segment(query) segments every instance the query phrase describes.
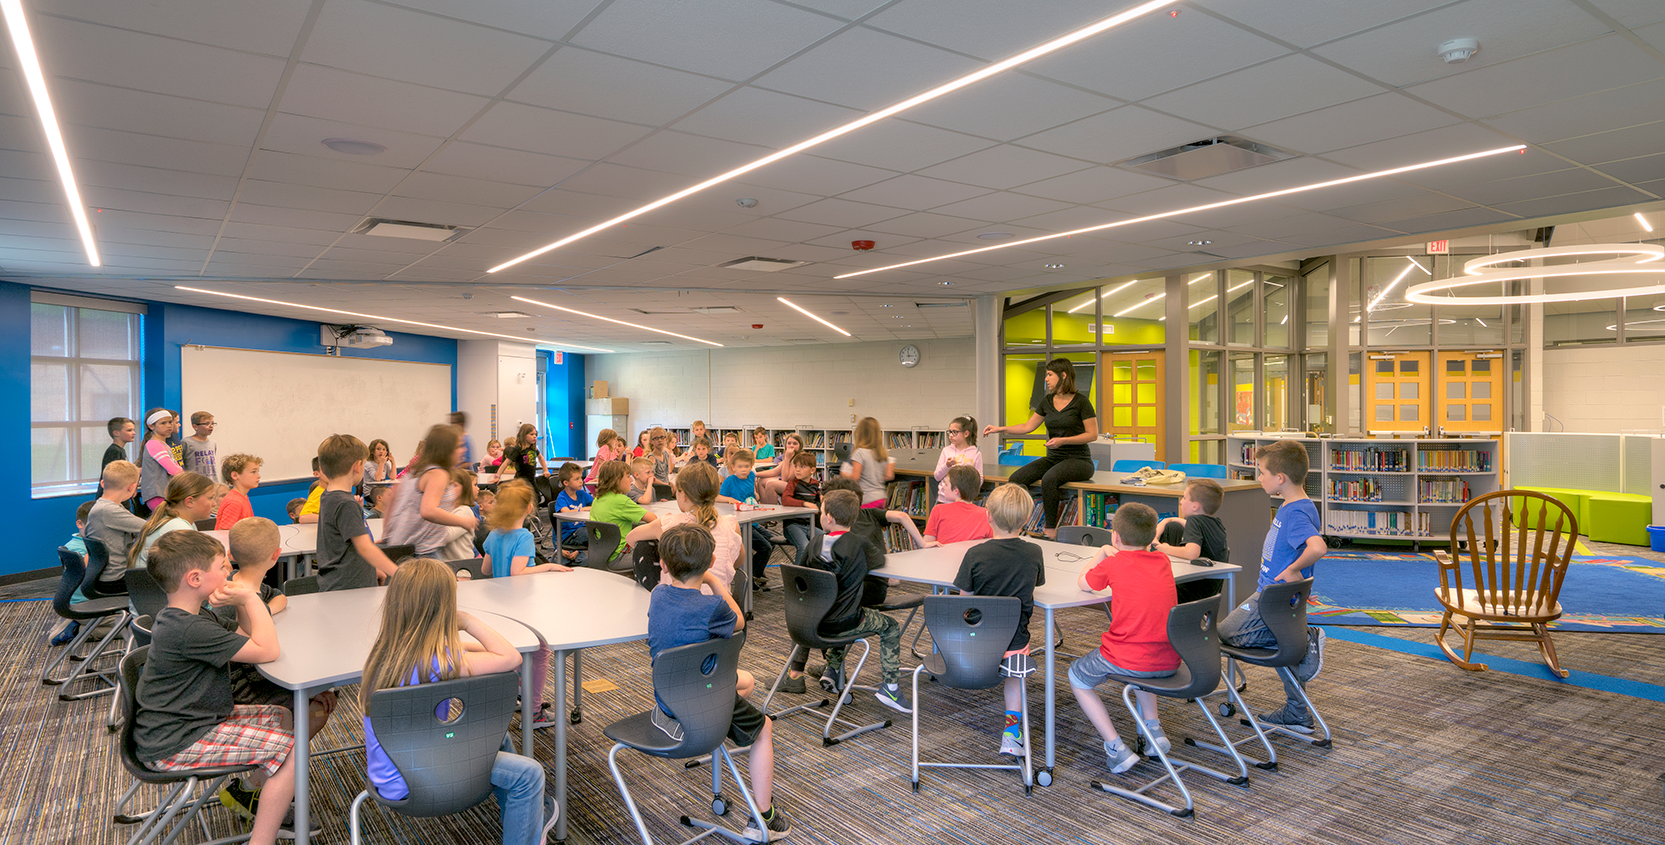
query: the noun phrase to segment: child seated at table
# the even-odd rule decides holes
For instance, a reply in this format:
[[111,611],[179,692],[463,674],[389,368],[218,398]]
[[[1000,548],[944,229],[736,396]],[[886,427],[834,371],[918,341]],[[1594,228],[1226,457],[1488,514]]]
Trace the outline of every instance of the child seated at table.
[[588,565],[601,567],[627,551],[626,537],[638,523],[656,521],[658,516],[627,497],[629,478],[626,465],[621,462],[611,461],[603,464],[597,480],[598,493],[591,507],[591,520],[597,522],[610,522],[620,527],[620,538],[618,546],[608,561],[590,561]]
[[[638,525],[625,538],[631,546],[644,541],[659,539],[665,531],[679,524],[697,523],[711,532],[715,548],[708,571],[726,584],[732,583],[742,549],[741,528],[735,515],[720,516],[716,509],[719,485],[716,473],[707,466],[696,462],[677,474],[674,497],[679,511],[667,514],[659,520]],[[670,581],[661,561],[660,584]]]
[[947,474],[943,500],[931,508],[923,537],[925,544],[934,545],[987,539],[993,536],[990,530],[992,515],[974,503],[982,484],[981,474],[976,468],[964,465],[957,465],[950,468]]
[[[1142,758],[1121,740],[1106,708],[1094,689],[1112,674],[1141,678],[1160,678],[1174,676],[1182,661],[1167,639],[1167,618],[1178,599],[1168,556],[1149,550],[1157,523],[1156,512],[1144,504],[1132,503],[1118,506],[1112,518],[1111,545],[1102,547],[1101,556],[1082,569],[1078,583],[1083,591],[1093,592],[1111,589],[1111,619],[1108,630],[1102,635],[1100,647],[1077,659],[1070,667],[1069,676],[1073,693],[1087,717],[1101,735],[1110,770],[1118,774],[1129,770]],[[1144,735],[1166,753],[1172,744],[1162,730],[1153,693],[1136,691]]]
[[[282,590],[265,583],[265,577],[277,561],[281,552],[280,533],[275,523],[262,517],[249,517],[238,521],[229,531],[230,556],[236,568],[228,583],[240,585],[257,594],[269,613],[274,616],[286,609],[288,600]],[[228,665],[234,703],[249,705],[274,705],[290,711],[293,707],[293,692],[277,685],[263,676],[252,664],[234,662]],[[220,797],[222,804],[247,817],[253,818],[261,792],[234,778],[222,791]],[[325,727],[336,706],[336,695],[331,689],[310,698],[309,709],[309,737],[316,737]],[[215,617],[226,630],[248,635],[240,626],[237,607],[210,607]]]
[[[1033,499],[1023,487],[1012,484],[1001,484],[988,496],[987,523],[993,538],[967,548],[954,581],[955,586],[964,593],[985,596],[1012,596],[1021,599],[1021,610],[1018,626],[1007,647],[1004,657],[1010,667],[1023,671],[1028,665],[1030,635],[1028,628],[1033,609],[1033,589],[1045,583],[1045,568],[1041,547],[1021,538],[1021,532],[1033,508]],[[1023,755],[1025,738],[1021,734],[1024,677],[1015,673],[1004,681],[1004,693],[1006,709],[999,753],[1019,757]],[[968,467],[956,465],[951,472],[965,470],[976,473]]]
[[[815,455],[802,451],[791,452],[782,469],[785,479],[785,486],[780,495],[780,502],[790,507],[807,507],[819,511],[821,492],[820,483],[816,477],[817,462]],[[797,555],[802,555],[813,532],[813,519],[809,517],[796,517],[785,520],[783,527],[784,536],[794,547]]]
[[[754,505],[757,500],[753,470],[755,461],[750,450],[740,448],[736,445],[728,450],[723,460],[729,472],[722,480],[716,501],[721,503]],[[760,523],[754,523],[748,527],[751,537],[751,556],[750,565],[754,591],[766,589],[765,571],[773,551],[773,542],[768,533]]]
[[[584,488],[583,471],[578,464],[568,461],[559,468],[558,479],[560,490],[555,499],[554,508],[556,512],[569,512],[578,511],[593,505],[594,497]],[[589,539],[587,525],[573,520],[561,520],[560,525],[560,554],[569,565],[578,566],[584,565]]]
[[[648,614],[648,643],[652,660],[664,650],[720,638],[727,639],[745,628],[744,616],[729,591],[727,582],[710,569],[716,545],[710,531],[701,524],[685,523],[666,529],[659,539],[660,559],[669,577],[651,592]],[[760,832],[752,820],[742,835],[754,841],[772,841],[786,837],[792,826],[784,811],[772,804],[774,758],[771,720],[745,698],[756,685],[752,674],[740,669],[728,738],[741,748],[748,748],[750,784],[754,799],[768,829]],[[656,692],[652,723],[673,740],[681,741],[683,728]]]
[[[379,690],[454,679],[459,677],[514,672],[522,665],[521,655],[498,631],[457,606],[457,583],[450,569],[438,560],[421,558],[405,561],[389,580],[382,604],[380,632],[363,669],[360,706],[367,715],[373,695]],[[542,845],[559,817],[556,802],[545,794],[544,766],[531,757],[518,754],[506,733],[489,775],[500,812],[503,845]],[[398,800],[409,796],[409,786],[378,740],[369,715],[363,723],[368,782],[385,799]],[[465,645],[459,634],[468,633],[479,645]]]
[[[1179,498],[1179,516],[1171,516],[1156,524],[1156,550],[1168,556],[1192,560],[1200,558],[1228,563],[1231,559],[1231,551],[1226,544],[1226,525],[1215,515],[1226,495],[1218,482],[1210,478],[1194,478],[1185,483],[1185,494]],[[1199,581],[1189,581],[1179,585],[1179,604],[1219,595],[1222,581],[1216,578],[1206,578]]]
[[628,498],[644,506],[652,504],[654,500],[654,462],[650,457],[629,458],[630,485],[627,494]]
[[[139,760],[155,770],[172,772],[212,766],[259,765],[252,777],[263,790],[249,841],[255,845],[274,845],[294,793],[293,737],[289,711],[275,705],[235,705],[228,667],[231,662],[262,663],[278,659],[280,648],[272,619],[259,595],[241,584],[227,582],[231,570],[220,542],[197,531],[176,531],[163,536],[151,551],[147,567],[168,596],[168,604],[155,615],[149,652],[138,687],[133,729]],[[239,631],[228,631],[214,619],[198,613],[204,603],[237,609]]]

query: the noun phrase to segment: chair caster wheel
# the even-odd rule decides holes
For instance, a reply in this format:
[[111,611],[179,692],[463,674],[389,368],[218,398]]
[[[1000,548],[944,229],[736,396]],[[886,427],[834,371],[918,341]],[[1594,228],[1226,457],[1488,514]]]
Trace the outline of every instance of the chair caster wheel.
[[1050,787],[1053,783],[1053,777],[1051,769],[1042,769],[1036,773],[1035,780],[1036,784],[1045,787]]
[[720,796],[713,798],[711,805],[711,809],[713,814],[720,817],[725,816],[728,811],[728,806],[726,801]]
[[1235,712],[1235,705],[1228,702],[1220,705],[1219,708],[1219,712],[1222,717],[1231,717]]
[[920,785],[919,781],[912,781],[912,791],[916,794],[918,794],[920,790]]
[[582,715],[580,710],[574,710],[570,713],[569,720],[569,724],[576,725],[580,724],[582,721]]

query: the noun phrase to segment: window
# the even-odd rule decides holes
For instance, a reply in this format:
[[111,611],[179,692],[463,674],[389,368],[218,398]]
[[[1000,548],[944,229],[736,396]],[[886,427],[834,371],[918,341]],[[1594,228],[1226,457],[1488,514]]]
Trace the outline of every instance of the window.
[[141,312],[133,305],[37,293],[31,305],[31,494],[34,498],[89,492],[96,488],[103,453],[110,442],[106,426],[110,417],[140,417]]

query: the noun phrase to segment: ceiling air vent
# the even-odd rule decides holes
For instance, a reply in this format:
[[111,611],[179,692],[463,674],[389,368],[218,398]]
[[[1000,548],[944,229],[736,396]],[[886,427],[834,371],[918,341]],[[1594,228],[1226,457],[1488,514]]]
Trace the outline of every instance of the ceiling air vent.
[[645,315],[684,315],[696,313],[705,314],[739,313],[742,309],[731,305],[724,305],[720,306],[684,307],[672,307],[654,310],[636,308],[629,309],[634,312]]
[[716,266],[727,269],[736,269],[760,272],[773,272],[806,265],[811,262],[805,261],[796,261],[753,256],[733,260],[722,263]]
[[943,308],[952,308],[967,307],[967,302],[963,301],[935,302],[914,302],[916,308],[924,309]]
[[1294,154],[1272,147],[1232,136],[1217,136],[1177,147],[1114,163],[1183,181],[1193,181],[1291,158]]
[[353,233],[374,236],[413,239],[436,242],[448,240],[466,231],[455,226],[373,218],[367,218],[351,231]]

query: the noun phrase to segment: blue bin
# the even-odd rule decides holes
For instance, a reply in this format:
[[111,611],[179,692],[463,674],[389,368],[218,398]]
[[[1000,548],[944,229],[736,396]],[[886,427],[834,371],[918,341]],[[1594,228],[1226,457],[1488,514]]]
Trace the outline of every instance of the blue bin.
[[1650,537],[1650,547],[1652,551],[1659,552],[1665,552],[1665,526],[1654,526],[1650,525],[1647,529]]

